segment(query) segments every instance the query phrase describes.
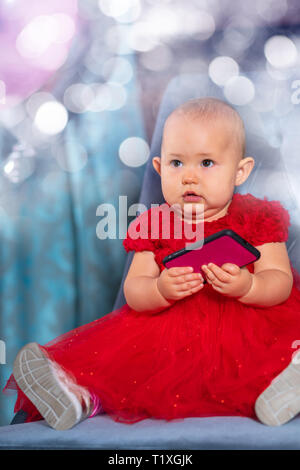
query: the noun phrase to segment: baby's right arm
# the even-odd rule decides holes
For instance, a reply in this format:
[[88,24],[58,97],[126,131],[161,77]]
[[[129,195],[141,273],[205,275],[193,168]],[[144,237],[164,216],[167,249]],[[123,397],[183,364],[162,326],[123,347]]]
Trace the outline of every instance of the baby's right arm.
[[124,294],[128,305],[136,311],[141,311],[158,312],[171,306],[174,302],[194,293],[203,287],[201,274],[192,272],[192,268],[186,267],[165,269],[161,272],[154,258],[154,253],[150,251],[144,251],[135,253],[124,284]]

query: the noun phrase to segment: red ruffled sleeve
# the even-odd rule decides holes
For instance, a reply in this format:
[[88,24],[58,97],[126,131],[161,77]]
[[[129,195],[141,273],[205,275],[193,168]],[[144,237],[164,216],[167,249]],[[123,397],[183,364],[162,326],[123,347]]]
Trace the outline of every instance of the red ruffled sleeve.
[[157,240],[151,238],[151,227],[150,223],[151,219],[151,209],[150,209],[140,214],[133,222],[129,225],[125,239],[123,241],[123,246],[127,252],[132,251],[150,251],[155,252],[159,243],[159,234]]
[[248,234],[247,238],[249,242],[256,246],[266,243],[277,242],[287,242],[289,234],[290,218],[289,212],[284,208],[280,201],[273,200],[269,201],[266,196],[262,200],[250,195],[244,198],[244,203],[242,219],[243,228]]

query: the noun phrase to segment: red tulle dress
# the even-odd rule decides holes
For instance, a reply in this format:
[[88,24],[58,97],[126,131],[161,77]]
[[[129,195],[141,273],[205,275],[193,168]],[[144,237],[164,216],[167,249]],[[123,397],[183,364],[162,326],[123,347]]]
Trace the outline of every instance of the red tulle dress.
[[[113,420],[130,424],[148,418],[171,420],[192,417],[222,416],[229,415],[256,418],[254,406],[257,397],[290,362],[300,339],[300,302],[299,273],[291,266],[294,278],[292,291],[288,299],[279,305],[268,307],[241,304],[238,300],[218,293],[208,282],[199,292],[178,301],[168,308],[159,312],[137,312],[126,304],[101,318],[58,337],[43,347],[51,359],[55,361],[72,374],[78,384],[86,387],[101,400],[103,410],[110,415]],[[230,228],[259,249],[260,244],[287,241],[290,218],[288,211],[277,201],[257,198],[250,194],[234,194],[226,216],[203,224],[205,237],[226,228]],[[161,270],[165,269],[162,263],[164,257],[192,242],[184,238],[178,239],[171,230],[171,239],[161,237],[161,229],[158,237],[153,237],[153,232],[146,238],[152,208],[136,218],[129,227],[123,243],[126,251],[152,251]],[[22,409],[28,413],[27,422],[41,419],[41,415],[18,387],[12,375],[5,387],[19,390],[14,412]],[[140,229],[140,237],[129,235],[133,226]],[[247,267],[253,273],[253,264]]]

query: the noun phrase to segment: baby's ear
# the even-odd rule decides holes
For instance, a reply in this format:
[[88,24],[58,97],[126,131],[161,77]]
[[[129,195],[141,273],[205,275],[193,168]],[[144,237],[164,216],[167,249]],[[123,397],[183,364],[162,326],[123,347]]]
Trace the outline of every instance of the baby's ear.
[[239,168],[237,171],[236,177],[235,186],[238,186],[242,184],[247,180],[255,165],[255,161],[253,157],[244,157],[239,163]]
[[160,176],[161,174],[161,158],[157,156],[156,156],[152,159],[152,163],[155,170]]

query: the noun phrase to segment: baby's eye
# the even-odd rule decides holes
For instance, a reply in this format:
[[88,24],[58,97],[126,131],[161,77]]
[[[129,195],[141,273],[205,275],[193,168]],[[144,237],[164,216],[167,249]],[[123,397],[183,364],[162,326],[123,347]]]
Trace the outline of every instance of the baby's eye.
[[210,166],[203,163],[207,162],[209,162],[213,163],[214,162],[210,159],[206,159],[201,162],[205,165],[203,166],[208,167]]
[[179,160],[175,159],[170,162],[171,164],[171,166],[177,167],[180,166],[176,164],[175,166],[175,163],[173,166],[173,161],[174,162],[181,164],[181,162]]

